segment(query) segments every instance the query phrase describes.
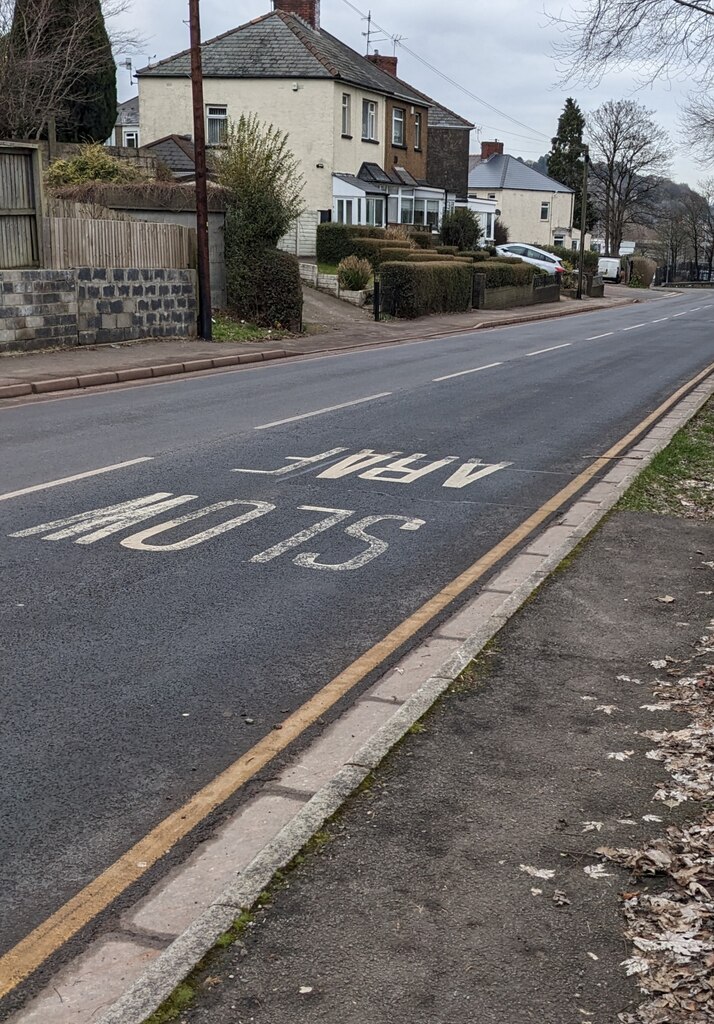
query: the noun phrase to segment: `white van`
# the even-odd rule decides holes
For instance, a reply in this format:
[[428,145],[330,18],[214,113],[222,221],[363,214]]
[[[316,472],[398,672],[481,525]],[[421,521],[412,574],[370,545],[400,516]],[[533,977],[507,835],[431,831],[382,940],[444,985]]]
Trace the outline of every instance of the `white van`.
[[609,280],[619,284],[622,278],[622,272],[619,258],[613,258],[601,257],[598,261],[598,275],[605,280]]

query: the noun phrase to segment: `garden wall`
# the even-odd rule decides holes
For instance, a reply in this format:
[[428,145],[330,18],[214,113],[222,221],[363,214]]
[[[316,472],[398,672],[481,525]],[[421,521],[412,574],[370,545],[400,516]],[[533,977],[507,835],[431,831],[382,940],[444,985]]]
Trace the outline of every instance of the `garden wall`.
[[540,286],[537,282],[538,278],[532,284],[491,288],[485,288],[485,276],[476,272],[474,276],[474,308],[494,310],[502,310],[537,304],[557,302],[561,300],[560,284],[557,280]]
[[194,338],[197,332],[197,287],[195,271],[190,270],[81,268],[77,270],[24,270],[0,271],[0,351],[26,351],[55,346],[70,347],[85,344],[109,343],[148,338]]

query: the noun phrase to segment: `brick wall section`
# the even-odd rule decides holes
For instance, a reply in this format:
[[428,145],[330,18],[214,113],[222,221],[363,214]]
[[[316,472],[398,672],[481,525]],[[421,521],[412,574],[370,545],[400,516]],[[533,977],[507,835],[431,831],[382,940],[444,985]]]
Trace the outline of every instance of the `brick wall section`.
[[0,351],[19,351],[77,344],[77,302],[75,271],[36,270],[20,271],[0,271]]
[[22,270],[0,271],[0,352],[28,351],[51,347],[69,347],[81,344],[99,344],[149,338],[192,338],[196,336],[197,306],[197,285],[195,271],[178,269],[141,269],[83,268],[76,270]]
[[78,321],[78,344],[90,344],[151,338],[166,338],[171,337],[190,338],[196,336],[197,309],[195,271],[172,269],[163,270],[83,268],[77,271]]

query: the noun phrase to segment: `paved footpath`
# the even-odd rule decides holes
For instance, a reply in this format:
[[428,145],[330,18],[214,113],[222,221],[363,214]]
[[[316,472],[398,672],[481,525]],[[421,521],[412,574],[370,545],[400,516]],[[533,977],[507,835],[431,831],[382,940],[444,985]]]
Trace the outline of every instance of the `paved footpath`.
[[[607,864],[602,878],[588,876],[583,868],[600,862],[593,852],[600,846],[638,846],[687,814],[650,801],[665,774],[662,764],[644,757],[651,744],[639,730],[680,727],[670,714],[642,709],[651,698],[652,658],[688,657],[711,617],[713,570],[703,564],[712,552],[712,524],[622,511],[610,519],[566,570],[556,574],[496,639],[462,688],[448,694],[425,720],[423,732],[410,736],[375,773],[372,787],[351,800],[304,862],[292,871],[234,945],[214,956],[196,979],[197,1001],[177,1017],[184,1024],[489,1024],[612,1024],[640,1003],[635,979],[627,978],[621,962],[631,953],[623,939],[619,892],[634,886],[628,872]],[[545,880],[528,876],[521,866],[555,873]],[[655,812],[665,824],[644,823],[643,815]],[[656,600],[663,593],[676,597],[669,606]],[[644,685],[617,680],[623,675],[642,680]],[[624,762],[608,755],[630,751]]]

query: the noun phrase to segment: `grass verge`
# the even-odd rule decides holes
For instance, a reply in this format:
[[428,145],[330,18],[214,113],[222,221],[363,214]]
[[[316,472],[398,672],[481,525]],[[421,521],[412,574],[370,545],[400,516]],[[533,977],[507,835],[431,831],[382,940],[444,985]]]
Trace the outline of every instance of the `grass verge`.
[[225,312],[216,312],[213,318],[213,341],[218,342],[253,342],[277,340],[283,337],[285,333],[277,330],[259,327],[236,318]]
[[701,520],[714,519],[714,399],[710,399],[706,406],[673,439],[666,449],[659,453],[650,465],[638,478],[619,503],[619,508],[635,511],[644,511]]

